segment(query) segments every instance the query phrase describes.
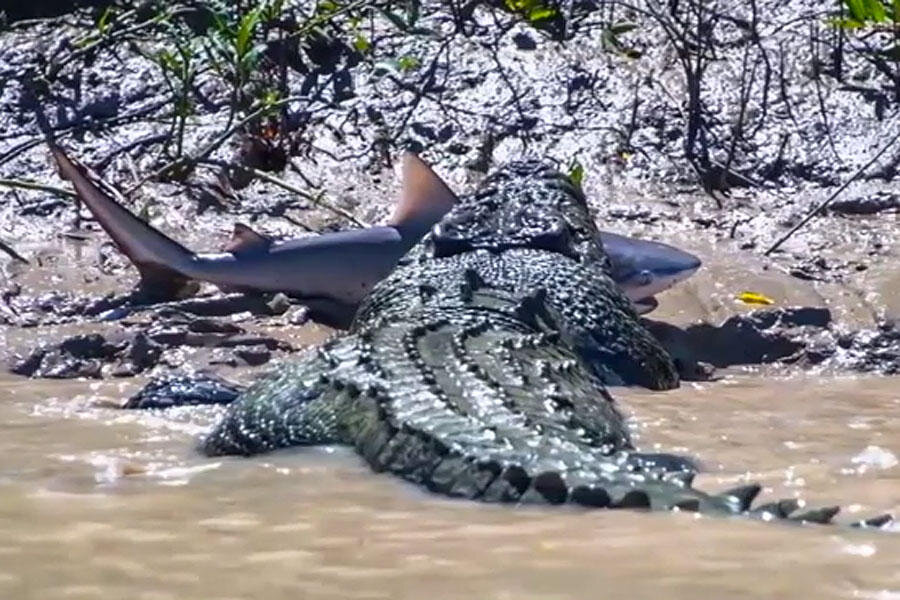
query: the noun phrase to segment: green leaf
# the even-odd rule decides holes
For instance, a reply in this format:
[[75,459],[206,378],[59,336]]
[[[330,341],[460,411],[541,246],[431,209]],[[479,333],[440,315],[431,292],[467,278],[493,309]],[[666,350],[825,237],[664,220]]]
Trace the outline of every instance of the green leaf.
[[263,94],[261,100],[262,103],[265,108],[270,109],[280,100],[280,95],[278,91],[273,89],[267,89]]
[[243,16],[240,22],[235,41],[235,49],[238,57],[243,57],[250,49],[250,42],[259,21],[260,13],[258,8],[249,12]]
[[101,36],[106,32],[109,26],[109,22],[114,13],[114,10],[112,6],[108,6],[103,12],[99,18],[97,22],[97,28]]
[[323,0],[317,5],[316,12],[322,14],[327,15],[336,12],[340,8],[338,4],[330,0]]
[[855,21],[866,22],[867,14],[863,0],[844,0],[851,15]]
[[353,41],[353,47],[359,52],[364,54],[368,52],[371,48],[371,44],[369,40],[364,36],[362,34],[358,34]]
[[517,13],[523,16],[532,24],[555,18],[559,15],[559,11],[554,7],[544,3],[542,0],[504,0],[504,6],[511,12]]
[[76,41],[73,45],[77,48],[83,48],[88,46],[100,40],[102,36],[102,31],[97,35],[89,35],[81,39]]
[[405,72],[415,70],[420,66],[420,62],[418,58],[414,56],[407,55],[399,57],[396,61],[397,67],[401,72]]
[[607,29],[612,35],[616,36],[624,34],[637,29],[637,25],[632,23],[622,23],[611,26]]
[[573,185],[578,189],[581,190],[585,172],[584,173],[584,168],[577,159],[573,159],[570,165],[568,176]]
[[887,16],[885,8],[881,1],[882,0],[863,0],[865,6],[870,20],[876,23],[882,23],[887,20]]
[[827,21],[831,26],[847,30],[857,29],[865,27],[865,24],[852,18],[832,18]]
[[284,7],[284,0],[276,0],[266,5],[263,16],[265,21],[274,21],[282,14]]
[[530,23],[536,23],[540,21],[549,20],[555,18],[559,13],[555,8],[545,7],[538,7],[528,11],[527,17]]

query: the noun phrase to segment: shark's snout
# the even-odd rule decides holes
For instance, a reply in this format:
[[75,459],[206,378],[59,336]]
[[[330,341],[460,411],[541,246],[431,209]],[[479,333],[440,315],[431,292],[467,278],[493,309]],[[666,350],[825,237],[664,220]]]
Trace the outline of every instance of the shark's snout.
[[635,239],[601,231],[600,238],[613,266],[613,277],[631,299],[637,301],[647,299],[690,277],[700,268],[702,262],[697,256],[664,243]]

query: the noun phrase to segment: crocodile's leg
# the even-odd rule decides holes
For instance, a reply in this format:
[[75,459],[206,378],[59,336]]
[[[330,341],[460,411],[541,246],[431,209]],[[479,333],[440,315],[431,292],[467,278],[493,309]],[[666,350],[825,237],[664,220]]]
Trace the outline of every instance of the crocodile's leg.
[[254,384],[230,405],[224,417],[201,444],[201,450],[209,455],[224,455],[228,454],[251,455],[289,446],[334,443],[342,441],[338,425],[340,415],[351,392],[343,386],[335,366],[341,364],[346,369],[355,364],[352,354],[355,350],[355,338],[349,336],[336,343],[327,344],[290,365],[284,365],[277,372]]
[[129,409],[146,409],[215,404],[223,405],[231,403],[240,395],[244,387],[213,375],[205,374],[184,375],[174,374],[153,379],[127,401],[123,407]]
[[632,303],[621,292],[613,280],[601,270],[578,264],[569,264],[565,269],[551,263],[555,258],[544,253],[532,253],[525,257],[534,267],[529,273],[536,273],[540,278],[526,284],[541,292],[543,306],[550,311],[556,321],[554,324],[564,336],[567,343],[579,352],[607,383],[637,384],[652,389],[669,389],[677,387],[679,382],[677,371],[671,358],[662,346],[641,323]]

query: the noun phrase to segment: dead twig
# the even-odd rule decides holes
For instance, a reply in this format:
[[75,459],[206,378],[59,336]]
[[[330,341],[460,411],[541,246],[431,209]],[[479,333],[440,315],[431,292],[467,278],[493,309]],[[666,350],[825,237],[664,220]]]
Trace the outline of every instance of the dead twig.
[[218,160],[200,160],[198,164],[222,168],[239,170],[298,195],[319,207],[343,218],[357,226],[363,228],[369,227],[370,225],[358,219],[349,212],[326,201],[323,193],[313,194],[268,173],[251,167]]
[[0,179],[0,187],[16,188],[21,189],[25,189],[37,191],[43,191],[67,198],[76,198],[77,196],[74,192],[61,188],[36,182],[26,180]]
[[179,157],[167,163],[155,171],[144,177],[124,193],[124,197],[129,197],[147,182],[151,180],[156,179],[177,168],[187,169],[199,163],[220,146],[232,135],[241,128],[248,124],[268,111],[299,99],[304,99],[300,96],[293,96],[260,106],[238,122],[234,123],[215,139],[193,155],[187,155]]
[[30,264],[28,260],[23,257],[10,246],[1,240],[0,241],[0,251],[2,251],[9,255],[12,258],[25,264]]
[[816,96],[822,122],[825,129],[826,138],[835,157],[842,165],[844,161],[838,152],[832,133],[821,85],[820,74],[819,48],[816,24],[810,23],[810,45],[813,65],[815,70],[813,78],[816,92]]
[[853,182],[880,158],[900,137],[900,132],[899,132],[886,144],[864,165],[859,169],[841,186],[824,201],[815,207],[796,225],[769,248],[765,251],[764,255],[768,256],[778,248],[797,231],[825,208]]
[[755,82],[757,66],[759,61],[758,56],[754,61],[752,69],[748,70],[750,47],[748,44],[743,53],[741,65],[741,72],[738,114],[732,129],[732,136],[726,160],[720,176],[718,185],[720,190],[728,190],[728,179],[731,172],[731,166],[736,153],[738,144],[742,137],[747,107],[749,103],[752,89]]
[[133,141],[117,148],[108,154],[94,165],[94,170],[101,174],[107,167],[115,158],[136,148],[164,142],[170,138],[170,135],[167,131],[166,133],[147,136]]

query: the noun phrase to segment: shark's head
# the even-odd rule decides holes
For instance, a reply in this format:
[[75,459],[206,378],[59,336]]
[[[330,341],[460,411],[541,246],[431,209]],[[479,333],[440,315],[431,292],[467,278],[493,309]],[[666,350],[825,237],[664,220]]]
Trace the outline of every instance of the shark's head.
[[612,276],[629,298],[636,302],[648,299],[690,277],[701,265],[700,259],[689,253],[663,243],[634,239],[607,232],[601,232],[599,238],[612,264]]
[[583,195],[566,176],[560,173],[550,164],[540,161],[527,160],[509,163],[485,178],[475,193],[460,199],[459,203],[433,227],[429,242],[433,253],[438,258],[481,249],[498,252],[516,248],[536,249],[562,254],[580,262],[598,262],[602,269],[607,263],[601,246],[595,243],[597,232]]

